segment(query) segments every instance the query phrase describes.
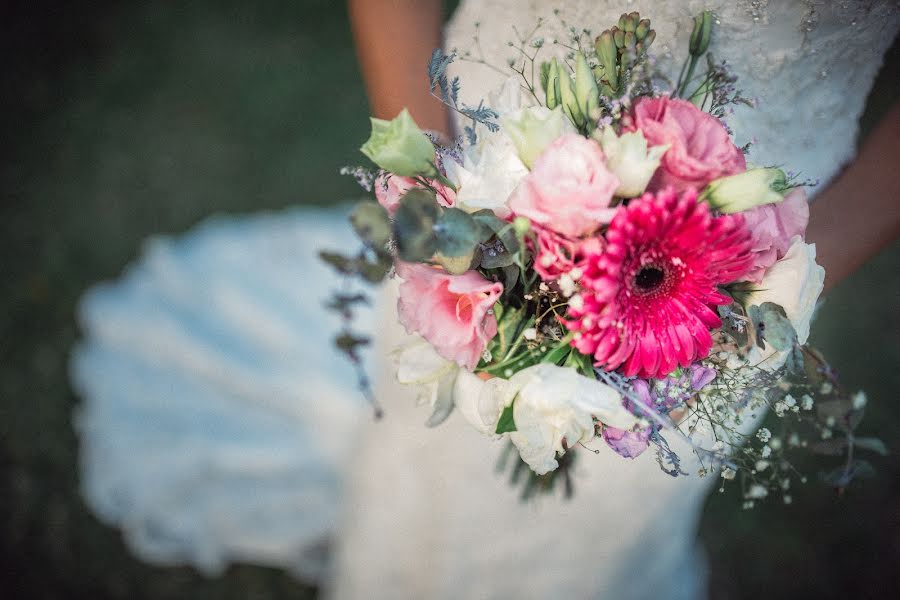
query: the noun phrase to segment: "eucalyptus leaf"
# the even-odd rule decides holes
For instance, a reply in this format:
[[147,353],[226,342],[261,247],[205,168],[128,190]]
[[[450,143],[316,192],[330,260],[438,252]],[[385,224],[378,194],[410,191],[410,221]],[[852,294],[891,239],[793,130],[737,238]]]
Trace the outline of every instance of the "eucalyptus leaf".
[[384,247],[389,241],[391,234],[390,218],[386,210],[379,204],[372,202],[363,202],[356,206],[350,216],[351,223],[358,236],[368,245],[374,247]]
[[749,315],[755,326],[758,334],[758,340],[764,340],[772,345],[777,351],[785,351],[791,349],[797,342],[797,335],[795,330],[782,307],[774,303],[766,302],[759,306],[750,306]]
[[356,259],[341,254],[336,252],[323,250],[319,252],[319,258],[332,267],[341,274],[351,274],[355,272],[356,268]]
[[854,445],[861,448],[873,451],[883,456],[887,456],[889,452],[887,447],[883,441],[877,438],[871,437],[858,437],[854,439]]
[[412,262],[423,262],[429,259],[437,250],[437,242],[434,232],[434,227],[440,215],[440,210],[433,192],[419,188],[415,188],[403,196],[395,213],[393,231],[397,246],[398,253],[401,259]]
[[510,294],[515,287],[520,275],[520,268],[515,265],[510,265],[506,267],[503,267],[504,281],[504,294]]
[[356,264],[356,270],[360,276],[370,283],[378,283],[384,280],[391,268],[392,264],[389,257],[379,256],[376,260],[371,261],[360,258]]
[[495,433],[500,434],[512,432],[517,430],[514,420],[513,411],[513,404],[505,407],[499,418]]
[[[518,252],[520,248],[515,232],[509,223],[497,217],[490,211],[485,209],[472,214],[472,218],[478,223],[498,237],[510,254],[514,254]],[[481,241],[486,241],[489,237]]]
[[442,254],[449,257],[471,256],[478,241],[480,230],[478,225],[472,217],[466,212],[456,208],[446,208],[434,224],[434,230],[438,251]]
[[480,266],[486,269],[490,269],[507,267],[515,263],[515,259],[513,255],[507,251],[506,247],[502,243],[490,244],[482,246]]
[[461,275],[471,269],[474,258],[474,251],[466,255],[460,256],[446,256],[439,251],[433,256],[433,260],[452,275]]

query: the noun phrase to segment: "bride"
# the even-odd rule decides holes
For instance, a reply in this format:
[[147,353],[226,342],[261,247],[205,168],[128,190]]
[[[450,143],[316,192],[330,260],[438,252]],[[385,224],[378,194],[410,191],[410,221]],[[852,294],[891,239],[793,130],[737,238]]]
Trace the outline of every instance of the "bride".
[[[373,360],[387,417],[374,424],[347,376],[348,369],[326,341],[338,325],[320,307],[335,282],[314,257],[316,249],[352,243],[340,211],[297,210],[286,214],[209,222],[182,239],[157,239],[121,281],[95,288],[83,302],[81,316],[86,335],[73,360],[73,379],[84,401],[77,420],[82,439],[83,490],[90,505],[102,518],[121,527],[135,553],[158,564],[189,562],[210,573],[237,559],[283,566],[320,583],[331,597],[439,598],[572,597],[693,598],[705,596],[703,561],[697,551],[695,530],[700,508],[714,481],[696,476],[669,478],[647,454],[628,462],[611,453],[579,456],[575,498],[524,504],[493,467],[500,449],[454,415],[438,429],[427,429],[410,393],[393,384],[384,355],[402,337],[395,327],[382,327]],[[694,13],[713,8],[718,23],[711,51],[730,64],[746,95],[760,100],[757,108],[740,110],[728,118],[739,146],[756,136],[748,160],[763,157],[821,180],[808,234],[833,285],[897,234],[898,218],[885,219],[898,174],[879,167],[879,157],[897,153],[897,110],[870,138],[854,164],[838,175],[853,154],[859,116],[883,55],[900,25],[893,1],[680,1],[646,4],[593,0],[566,0],[557,19],[553,4],[524,0],[464,0],[446,31],[446,46],[504,66],[513,29],[530,30],[542,16],[548,58],[555,49],[549,41],[566,38],[563,23],[600,30],[615,22],[623,10],[642,10],[653,20],[662,68],[671,69],[685,53]],[[429,98],[420,65],[440,39],[440,2],[351,1],[352,20],[375,115],[390,118],[407,105],[421,126],[447,133],[452,129],[445,112]],[[504,82],[500,74],[478,62],[456,62],[464,99],[473,104]],[[371,326],[391,315],[388,299],[367,317]]]

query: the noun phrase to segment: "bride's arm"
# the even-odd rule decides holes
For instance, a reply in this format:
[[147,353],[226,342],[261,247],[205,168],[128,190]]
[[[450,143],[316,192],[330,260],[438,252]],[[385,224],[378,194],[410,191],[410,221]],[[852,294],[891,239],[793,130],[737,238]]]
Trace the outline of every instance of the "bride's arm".
[[349,14],[364,81],[374,116],[381,118],[393,118],[406,106],[420,127],[446,134],[450,133],[449,116],[444,106],[430,95],[427,74],[427,61],[433,50],[443,45],[441,32],[443,5],[442,0],[348,0]]
[[826,269],[825,289],[835,285],[900,235],[900,169],[897,164],[900,153],[900,104],[896,104],[864,143],[855,161],[812,202],[807,240],[816,244],[818,260]]

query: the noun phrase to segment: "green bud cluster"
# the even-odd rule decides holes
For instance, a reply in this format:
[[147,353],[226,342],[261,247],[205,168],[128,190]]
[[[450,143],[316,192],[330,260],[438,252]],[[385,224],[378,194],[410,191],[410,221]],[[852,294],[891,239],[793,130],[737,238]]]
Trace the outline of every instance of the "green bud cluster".
[[602,91],[606,94],[613,95],[621,91],[623,75],[625,70],[633,64],[635,60],[643,56],[656,38],[656,32],[651,27],[650,19],[642,19],[637,11],[630,13],[622,14],[616,26],[602,32],[595,40],[594,46],[599,62],[595,74],[603,85]]

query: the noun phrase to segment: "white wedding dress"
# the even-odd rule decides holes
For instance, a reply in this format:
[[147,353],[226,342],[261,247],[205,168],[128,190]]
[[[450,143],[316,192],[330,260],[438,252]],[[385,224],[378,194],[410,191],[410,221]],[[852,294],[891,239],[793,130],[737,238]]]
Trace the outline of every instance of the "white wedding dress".
[[[316,249],[352,244],[343,210],[297,209],[281,213],[211,220],[183,237],[154,239],[121,280],[92,289],[81,305],[80,319],[86,335],[72,356],[72,379],[83,400],[75,419],[82,441],[82,479],[85,498],[98,516],[122,529],[131,548],[144,559],[161,564],[189,563],[214,574],[233,560],[282,566],[318,583],[334,598],[540,598],[565,595],[576,598],[695,598],[705,596],[704,562],[696,547],[696,526],[703,501],[713,481],[695,476],[672,478],[661,472],[650,451],[632,462],[608,451],[579,453],[575,499],[547,498],[525,505],[493,468],[502,445],[475,432],[456,414],[437,429],[425,429],[426,410],[415,408],[412,393],[392,383],[385,353],[400,337],[388,291],[377,310],[380,341],[372,360],[386,417],[377,423],[357,392],[352,370],[329,345],[338,323],[321,305],[338,282],[315,258]],[[711,51],[730,63],[746,96],[759,98],[757,109],[740,109],[728,119],[739,145],[754,139],[749,161],[782,165],[824,185],[854,153],[858,119],[883,56],[900,26],[898,11],[893,1],[694,1],[645,2],[566,0],[558,6],[568,24],[600,30],[614,23],[622,11],[642,10],[659,33],[653,49],[670,69],[684,56],[694,14],[714,8],[718,23]],[[476,21],[483,55],[499,65],[505,64],[513,27],[528,31],[541,16],[548,57],[554,40],[566,37],[549,3],[523,0],[471,0],[461,5],[447,31],[448,48],[471,49]],[[503,81],[499,74],[481,65],[461,61],[452,66],[463,81],[463,97],[475,102]],[[364,313],[360,325],[373,329],[376,315]],[[672,443],[685,459],[690,450]]]

